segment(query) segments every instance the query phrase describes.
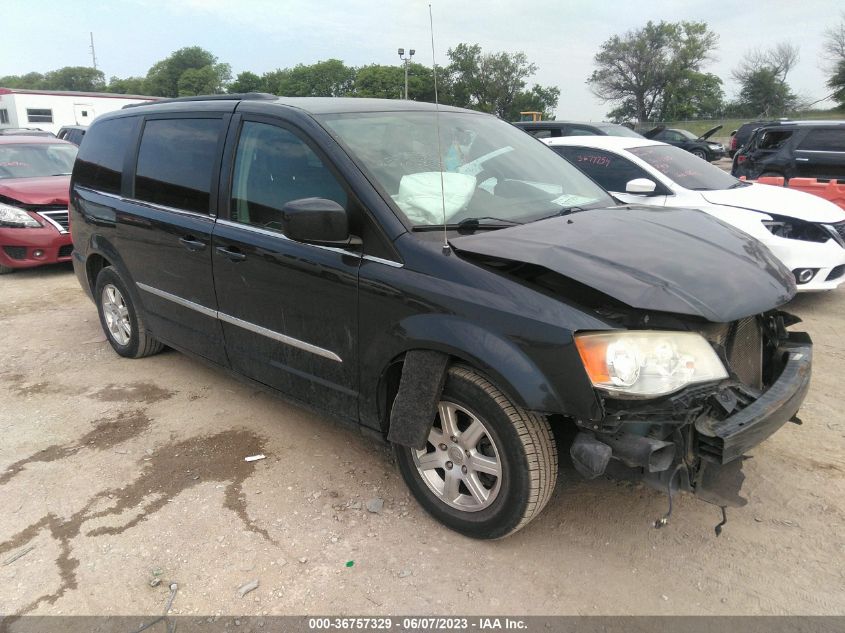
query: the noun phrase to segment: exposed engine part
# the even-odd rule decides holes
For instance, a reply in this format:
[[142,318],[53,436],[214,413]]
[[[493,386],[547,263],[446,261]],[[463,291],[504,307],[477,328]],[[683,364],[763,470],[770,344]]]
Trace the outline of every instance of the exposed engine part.
[[655,529],[660,529],[668,524],[673,510],[673,501],[674,489],[672,485],[679,471],[685,467],[682,463],[678,463],[675,467],[669,477],[667,484],[668,506],[668,511],[664,516],[656,520],[653,525]]

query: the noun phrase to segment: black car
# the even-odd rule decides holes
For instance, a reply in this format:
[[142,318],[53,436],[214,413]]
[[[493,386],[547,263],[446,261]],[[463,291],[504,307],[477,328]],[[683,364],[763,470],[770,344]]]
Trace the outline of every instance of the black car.
[[707,141],[710,137],[724,126],[719,125],[709,130],[700,136],[696,136],[687,130],[670,128],[660,126],[644,133],[644,137],[649,139],[667,143],[681,148],[700,158],[711,162],[722,159],[726,154],[723,144]]
[[845,180],[845,121],[792,121],[773,123],[757,128],[746,146],[735,155],[731,173],[737,177],[744,176],[749,179],[767,176],[784,177],[787,181],[794,177],[805,177],[823,180]]
[[535,122],[527,121],[514,122],[513,124],[536,138],[550,138],[566,136],[607,136],[620,136],[642,138],[642,136],[630,128],[619,124],[604,122],[594,122],[556,121],[539,121]]
[[[663,490],[685,490],[718,505],[740,505],[741,455],[794,417],[808,389],[813,345],[805,334],[785,331],[796,320],[777,309],[797,291],[791,276],[756,240],[698,211],[617,206],[609,195],[553,151],[491,115],[410,101],[276,97],[252,94],[165,101],[106,114],[90,126],[72,174],[71,205],[75,274],[98,308],[101,324],[116,353],[138,359],[171,346],[393,443],[400,472],[422,507],[448,526],[472,537],[499,538],[523,527],[546,506],[556,483],[558,451],[568,449],[579,471],[589,478],[616,471],[639,476]],[[556,425],[578,431],[572,446],[557,446],[551,430]]]
[[60,139],[65,140],[79,146],[89,126],[73,125],[61,127],[56,136]]

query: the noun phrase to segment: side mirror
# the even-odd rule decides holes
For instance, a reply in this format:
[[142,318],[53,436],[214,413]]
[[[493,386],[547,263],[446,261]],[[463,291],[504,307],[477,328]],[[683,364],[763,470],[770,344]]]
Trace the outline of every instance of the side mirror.
[[310,243],[342,246],[352,244],[354,240],[349,234],[347,211],[335,201],[321,198],[304,198],[291,201],[285,204],[282,209],[282,232],[289,238],[296,241]]
[[650,179],[644,178],[638,178],[627,182],[625,191],[628,193],[635,194],[653,194],[656,189],[656,183]]

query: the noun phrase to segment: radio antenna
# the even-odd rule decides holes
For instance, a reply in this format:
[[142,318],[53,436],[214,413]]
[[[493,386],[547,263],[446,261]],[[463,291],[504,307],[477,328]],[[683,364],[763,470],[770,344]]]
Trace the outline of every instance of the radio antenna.
[[444,240],[442,248],[445,255],[450,254],[450,247],[448,243],[445,198],[444,172],[443,159],[439,121],[439,104],[437,80],[437,71],[435,51],[432,10],[431,4],[429,3],[430,30],[431,36],[431,44],[433,68],[435,107],[435,119],[440,178],[441,190],[441,199],[443,223],[443,236]]

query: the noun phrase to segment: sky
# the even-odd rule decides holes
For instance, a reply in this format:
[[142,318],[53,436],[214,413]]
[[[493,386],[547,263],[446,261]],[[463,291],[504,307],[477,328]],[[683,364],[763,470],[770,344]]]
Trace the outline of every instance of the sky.
[[[234,76],[245,70],[258,73],[336,57],[351,66],[399,63],[397,48],[416,49],[414,61],[431,66],[432,53],[428,6],[430,1],[434,20],[434,54],[438,64],[448,64],[446,51],[460,43],[479,43],[485,51],[524,52],[539,70],[528,82],[559,87],[561,94],[556,113],[559,119],[602,120],[612,107],[593,96],[585,82],[593,68],[593,57],[607,37],[641,27],[648,21],[705,21],[720,37],[714,60],[703,69],[722,77],[727,98],[734,98],[737,88],[729,73],[746,51],[787,41],[800,47],[800,62],[787,78],[795,93],[810,102],[827,95],[821,47],[823,30],[844,15],[842,0],[770,0],[764,3],[711,0],[641,0],[637,2],[610,0],[414,0],[369,2],[360,0],[114,0],[107,2],[88,0],[3,0],[3,35],[0,39],[0,76],[47,71],[66,66],[91,65],[89,32],[93,32],[98,66],[109,77],[142,76],[155,63],[181,47],[199,45],[231,65]],[[818,107],[832,107],[832,102],[822,102]]]

